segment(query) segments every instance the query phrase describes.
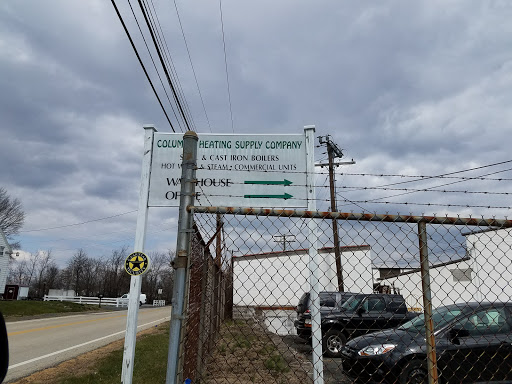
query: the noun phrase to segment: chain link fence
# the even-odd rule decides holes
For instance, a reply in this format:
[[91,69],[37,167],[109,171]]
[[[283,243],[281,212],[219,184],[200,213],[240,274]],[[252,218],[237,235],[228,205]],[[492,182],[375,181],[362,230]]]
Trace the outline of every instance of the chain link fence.
[[[183,379],[189,378],[195,383],[349,383],[355,380],[385,382],[423,382],[439,380],[446,383],[512,381],[512,295],[512,240],[510,229],[512,221],[491,219],[328,213],[284,210],[211,208],[195,207],[195,237],[189,268],[188,302],[181,363]],[[340,242],[338,250],[333,242],[332,219],[338,220]],[[312,340],[316,325],[321,329],[320,350]],[[314,220],[318,227],[310,234],[309,220]],[[312,314],[320,313],[318,324]],[[314,361],[321,362],[320,370]]]

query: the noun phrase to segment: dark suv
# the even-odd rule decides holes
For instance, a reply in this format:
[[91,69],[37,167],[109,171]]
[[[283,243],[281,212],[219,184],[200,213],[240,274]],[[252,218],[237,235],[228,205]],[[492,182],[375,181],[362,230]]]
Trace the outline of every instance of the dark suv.
[[[433,319],[438,374],[442,383],[504,382],[512,382],[512,303],[465,303],[450,305],[433,310]],[[376,382],[427,383],[427,358],[424,315],[422,315],[398,327],[358,337],[348,342],[341,350],[343,368],[346,374],[355,379]]]
[[[294,323],[298,336],[307,340],[311,338],[311,324],[310,301],[310,292],[305,292],[301,297],[297,306],[297,318]],[[323,291],[319,293],[320,303],[320,308],[321,316],[339,311],[339,309],[344,302],[350,297],[355,295],[355,293],[330,291]]]

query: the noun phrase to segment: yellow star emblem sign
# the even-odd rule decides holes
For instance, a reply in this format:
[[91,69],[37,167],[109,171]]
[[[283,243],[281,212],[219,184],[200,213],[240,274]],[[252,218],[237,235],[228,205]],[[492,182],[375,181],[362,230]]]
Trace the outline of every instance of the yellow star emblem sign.
[[144,253],[140,252],[133,252],[126,258],[125,263],[125,269],[127,273],[133,276],[141,275],[147,271],[149,266],[149,259]]

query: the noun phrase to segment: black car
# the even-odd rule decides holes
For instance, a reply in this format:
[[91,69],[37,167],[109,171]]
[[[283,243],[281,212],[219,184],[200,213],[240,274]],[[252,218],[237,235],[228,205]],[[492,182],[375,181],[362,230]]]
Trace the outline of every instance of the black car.
[[[438,374],[441,382],[446,383],[501,382],[510,382],[512,378],[512,303],[465,303],[441,307],[433,311],[433,318]],[[342,361],[344,372],[352,378],[372,382],[427,383],[427,372],[425,326],[424,316],[422,315],[398,327],[358,337],[348,342],[342,350]]]
[[415,312],[409,312],[403,295],[393,294],[385,294],[375,293],[373,294],[354,294],[345,301],[340,307],[338,311],[332,311],[329,313],[321,313],[322,342],[324,354],[329,357],[340,357],[342,348],[348,340],[366,334],[385,329],[396,327],[420,315]]
[[[310,292],[305,292],[300,298],[296,309],[297,313],[297,318],[294,323],[298,336],[306,340],[311,338],[311,323],[310,300]],[[356,293],[331,291],[323,291],[319,293],[320,305],[320,311],[322,316],[339,310],[342,304],[349,298]]]

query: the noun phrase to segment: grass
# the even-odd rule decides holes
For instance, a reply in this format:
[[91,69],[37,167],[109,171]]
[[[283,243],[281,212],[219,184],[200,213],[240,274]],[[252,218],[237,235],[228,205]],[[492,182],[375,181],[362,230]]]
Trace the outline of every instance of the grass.
[[216,338],[215,346],[201,377],[201,383],[212,384],[220,383],[225,384],[256,383],[260,384],[275,383],[300,384],[310,382],[307,373],[295,364],[293,370],[290,365],[296,358],[284,349],[279,336],[274,335],[267,331],[262,324],[251,320],[224,321]]
[[[166,375],[169,334],[169,323],[163,323],[157,327],[158,331],[155,333],[137,338],[133,376],[133,383],[164,383]],[[75,372],[64,373],[55,380],[55,384],[117,384],[121,382],[121,371],[123,356],[123,349],[121,348],[112,352],[95,364],[90,373],[80,375]]]
[[68,302],[48,301],[27,301],[23,300],[21,301],[0,301],[0,311],[6,319],[19,317],[58,313],[77,312],[81,312],[103,310],[95,305],[80,304]]
[[285,360],[280,353],[275,353],[265,360],[264,363],[265,368],[266,368],[271,371],[275,371],[277,373],[285,373],[289,371],[290,369],[287,362]]

